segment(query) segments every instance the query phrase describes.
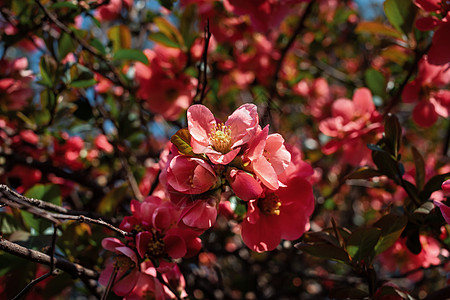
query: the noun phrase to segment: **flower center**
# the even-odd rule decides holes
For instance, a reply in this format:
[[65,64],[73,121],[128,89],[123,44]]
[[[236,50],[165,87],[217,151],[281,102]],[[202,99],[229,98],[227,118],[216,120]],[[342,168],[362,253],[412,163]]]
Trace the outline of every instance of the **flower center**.
[[134,262],[128,257],[123,255],[122,255],[115,257],[115,259],[114,266],[126,271],[127,270],[134,268],[136,266]]
[[158,237],[154,236],[153,240],[148,243],[148,249],[146,253],[148,257],[157,257],[161,256],[164,252],[165,245],[163,239],[160,237]]
[[142,299],[147,300],[152,300],[156,299],[156,297],[154,291],[149,290],[145,290],[142,295]]
[[262,212],[267,215],[279,215],[280,213],[281,202],[279,201],[279,197],[275,194],[274,193],[270,193],[264,198],[259,199],[258,202],[258,206],[261,212]]
[[215,150],[224,154],[227,153],[231,150],[231,130],[228,126],[221,123],[222,124],[217,124],[211,131],[209,135],[210,140],[210,144],[214,150]]

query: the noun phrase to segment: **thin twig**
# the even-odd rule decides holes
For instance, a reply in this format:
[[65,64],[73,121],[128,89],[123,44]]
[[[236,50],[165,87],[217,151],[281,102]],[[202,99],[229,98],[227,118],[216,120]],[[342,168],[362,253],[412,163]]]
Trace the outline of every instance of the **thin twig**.
[[80,222],[86,222],[95,224],[100,225],[106,227],[115,232],[125,237],[133,234],[128,232],[127,232],[116,227],[100,219],[94,219],[81,215],[71,215],[63,213],[56,213],[50,212],[38,207],[34,207],[32,203],[42,203],[35,199],[29,198],[21,195],[12,190],[6,185],[0,185],[0,203],[3,203],[7,205],[18,209],[25,210],[31,213],[47,220],[51,222],[56,225],[60,224],[62,220],[74,220]]
[[[208,68],[207,61],[208,49],[211,36],[211,33],[209,27],[209,19],[207,19],[206,24],[204,30],[205,38],[204,43],[204,47],[202,56],[202,60],[199,66],[198,70],[199,72],[198,77],[197,88],[196,93],[193,99],[195,104],[200,104],[203,102],[207,85],[207,66]],[[198,95],[200,95],[199,100],[194,100],[196,99]],[[201,85],[201,90],[200,88]]]
[[46,279],[51,276],[55,276],[60,274],[59,273],[55,268],[55,256],[54,258],[56,246],[57,231],[58,227],[54,225],[54,230],[52,238],[51,250],[50,251],[51,255],[50,260],[50,268],[49,272],[33,280],[21,291],[11,300],[17,300],[26,295],[30,289],[40,282]]
[[182,300],[181,299],[178,293],[166,282],[162,276],[162,275],[158,270],[157,273],[157,279],[171,291],[178,300]]
[[118,273],[119,267],[117,266],[115,266],[113,271],[111,275],[105,290],[101,298],[101,300],[103,300],[107,299],[107,297],[110,291],[114,284],[114,282]]
[[[9,241],[0,237],[0,250],[4,251],[16,256],[24,258],[30,261],[38,263],[47,265],[51,266],[51,257],[44,253],[24,247]],[[73,276],[81,278],[82,277],[93,279],[98,279],[99,275],[96,271],[86,268],[80,265],[61,258],[55,258],[54,266],[72,275]]]

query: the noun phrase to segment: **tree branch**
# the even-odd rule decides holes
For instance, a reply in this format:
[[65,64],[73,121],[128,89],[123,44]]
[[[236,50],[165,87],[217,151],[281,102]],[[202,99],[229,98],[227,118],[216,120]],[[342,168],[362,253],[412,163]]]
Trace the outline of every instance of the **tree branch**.
[[[203,102],[207,85],[207,57],[209,44],[211,36],[211,33],[209,27],[209,20],[208,18],[204,29],[205,38],[204,41],[204,47],[202,56],[202,60],[198,68],[199,73],[197,78],[198,80],[196,93],[193,99],[195,104],[200,104]],[[195,100],[199,94],[200,95],[199,99]],[[202,78],[203,79],[202,83],[200,83]],[[201,85],[201,90],[200,88]]]
[[[11,254],[24,258],[30,261],[51,266],[50,265],[52,260],[50,256],[44,253],[24,247],[9,241],[0,237],[0,249]],[[55,258],[54,266],[76,277],[81,278],[98,279],[99,275],[96,271],[86,268],[80,265],[61,258]]]

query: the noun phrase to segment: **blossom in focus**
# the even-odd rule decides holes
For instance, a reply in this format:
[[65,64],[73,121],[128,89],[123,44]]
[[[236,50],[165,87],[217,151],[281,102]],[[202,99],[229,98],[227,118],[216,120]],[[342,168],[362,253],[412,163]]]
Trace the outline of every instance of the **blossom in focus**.
[[225,165],[231,162],[239,152],[242,146],[246,144],[253,136],[256,132],[259,120],[256,106],[252,104],[244,104],[232,113],[225,123],[218,123],[209,109],[202,105],[194,105],[189,108],[187,113],[188,127],[191,137],[191,143],[194,153],[201,154],[205,153],[214,164],[221,164]]

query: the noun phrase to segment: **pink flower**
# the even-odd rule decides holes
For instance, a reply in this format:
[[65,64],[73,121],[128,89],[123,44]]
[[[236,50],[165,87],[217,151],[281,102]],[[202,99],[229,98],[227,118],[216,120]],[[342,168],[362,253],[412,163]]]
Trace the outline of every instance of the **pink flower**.
[[291,0],[285,1],[261,0],[245,1],[245,2],[234,0],[225,0],[224,5],[226,9],[239,15],[250,15],[251,24],[255,29],[265,34],[270,29],[278,29],[280,24],[283,20],[293,9],[294,5],[309,0]]
[[[440,246],[432,237],[420,236],[420,241],[422,248],[421,252],[417,255],[410,252],[406,245],[406,239],[401,238],[395,242],[396,243],[384,252],[380,254],[379,258],[383,267],[392,272],[397,271],[404,273],[417,268],[422,267],[426,268],[431,265],[435,265],[440,263],[439,255],[440,251]],[[423,275],[423,271],[419,271],[408,276],[407,278],[413,281],[417,281],[421,279]]]
[[253,171],[266,187],[270,189],[275,190],[279,188],[278,175],[284,172],[290,163],[291,157],[290,153],[286,149],[284,145],[284,140],[280,134],[274,134],[268,135],[268,125],[262,130],[261,130],[249,144],[249,148],[244,156],[245,159],[249,159],[251,163],[250,166]]
[[314,199],[311,184],[305,179],[299,176],[290,178],[286,187],[280,187],[277,191],[266,190],[266,193],[261,198],[249,201],[247,216],[241,224],[241,233],[244,243],[254,251],[261,252],[273,250],[279,244],[281,239],[294,240],[300,237],[305,231],[309,229],[309,219],[314,209]]
[[417,77],[406,85],[403,91],[402,96],[403,101],[409,103],[418,102],[418,103],[413,110],[413,119],[419,126],[426,127],[432,126],[437,120],[439,114],[443,117],[448,117],[450,114],[450,92],[444,88],[450,83],[450,74],[449,63],[442,65],[433,65],[429,63],[429,57],[426,55],[420,60],[418,73]]
[[231,162],[239,152],[242,146],[246,144],[253,136],[257,130],[258,122],[257,107],[252,104],[244,104],[235,111],[229,117],[225,124],[221,123],[218,124],[212,113],[204,105],[194,105],[189,108],[187,113],[188,127],[191,137],[191,145],[195,153],[200,154],[205,153],[214,164],[221,164],[225,165]]
[[213,169],[209,163],[204,160],[199,158],[189,157],[181,155],[174,156],[168,164],[167,171],[167,183],[174,189],[179,192],[187,194],[201,194],[211,189],[218,183],[218,179]]
[[331,154],[341,149],[345,150],[343,158],[347,163],[354,165],[364,164],[368,162],[370,152],[365,145],[370,142],[374,135],[379,134],[383,127],[381,123],[381,117],[375,109],[371,93],[367,88],[361,88],[355,91],[353,100],[341,98],[333,102],[332,107],[332,116],[320,122],[319,129],[324,134],[334,138],[322,147],[322,152],[326,155]]
[[[101,5],[96,11],[95,13],[95,17],[101,21],[111,21],[117,19],[120,15],[122,8],[124,8],[129,9],[133,4],[133,0],[110,0],[108,4]],[[104,3],[107,1],[102,1],[99,3]]]
[[112,145],[109,142],[106,136],[102,134],[101,134],[97,136],[94,141],[96,147],[100,150],[105,152],[106,153],[112,153],[114,149]]
[[227,179],[234,193],[241,199],[246,201],[259,198],[263,192],[263,188],[262,188],[260,183],[254,178],[254,176],[244,171],[233,168],[230,168],[228,174]]
[[[113,259],[113,263],[110,263],[102,272],[98,281],[103,285],[107,287],[108,283],[112,284],[112,290],[119,296],[125,296],[133,289],[137,282],[139,277],[139,271],[137,267],[139,263],[135,252],[130,248],[124,245],[121,241],[116,238],[106,238],[101,242],[104,249],[115,252],[116,255]],[[110,283],[110,282],[114,276],[114,282]]]
[[135,66],[136,79],[139,84],[139,88],[137,92],[137,96],[145,101],[144,104],[151,112],[160,114],[165,118],[171,120],[177,119],[181,112],[189,107],[193,99],[195,91],[196,79],[185,75],[182,71],[186,60],[186,56],[181,50],[157,45],[153,50],[147,49],[143,51],[149,61],[149,66],[139,62]]
[[33,91],[31,85],[33,78],[31,71],[26,69],[28,66],[27,58],[23,57],[10,61],[4,59],[0,60],[0,106],[4,106],[5,109],[14,110],[22,110],[29,102],[33,95]]

